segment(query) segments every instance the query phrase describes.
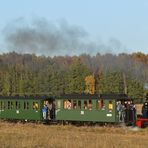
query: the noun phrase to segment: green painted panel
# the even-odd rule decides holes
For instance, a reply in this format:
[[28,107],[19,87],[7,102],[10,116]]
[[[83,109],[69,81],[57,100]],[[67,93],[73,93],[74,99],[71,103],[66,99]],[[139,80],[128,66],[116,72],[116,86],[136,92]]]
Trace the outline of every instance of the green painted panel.
[[[112,110],[109,110],[109,102],[110,100],[107,100],[104,99],[104,107],[100,108],[102,109],[97,109],[96,106],[96,99],[92,99],[92,108],[90,111],[89,109],[85,110],[84,107],[85,103],[86,103],[84,99],[82,100],[81,101],[81,109],[76,108],[75,110],[73,106],[75,102],[74,100],[76,99],[72,100],[71,101],[71,109],[65,109],[63,108],[64,104],[64,100],[57,100],[56,103],[58,104],[56,110],[56,119],[59,120],[63,120],[80,121],[86,121],[103,122],[116,122],[116,104],[115,100],[112,100],[111,99],[112,103]],[[78,99],[77,101],[77,106],[78,104]]]
[[[43,102],[42,100],[36,100],[32,99],[22,100],[8,99],[10,100],[6,99],[2,99],[4,100],[0,100],[0,103],[2,102],[6,104],[2,107],[0,104],[0,117],[2,119],[13,119],[30,120],[42,120],[42,112],[41,110]],[[34,105],[34,110],[33,108]]]

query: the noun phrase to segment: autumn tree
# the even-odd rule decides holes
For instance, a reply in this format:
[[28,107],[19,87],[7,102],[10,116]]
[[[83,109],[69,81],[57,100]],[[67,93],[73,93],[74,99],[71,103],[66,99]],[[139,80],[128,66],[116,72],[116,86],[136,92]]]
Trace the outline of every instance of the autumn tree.
[[94,76],[90,75],[88,76],[86,76],[85,79],[85,93],[88,94],[94,94],[95,92],[95,81]]

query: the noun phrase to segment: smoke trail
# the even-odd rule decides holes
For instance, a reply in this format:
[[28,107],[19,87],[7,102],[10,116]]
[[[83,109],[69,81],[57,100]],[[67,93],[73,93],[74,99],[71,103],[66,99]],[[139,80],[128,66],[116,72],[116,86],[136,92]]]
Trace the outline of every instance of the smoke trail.
[[117,40],[113,40],[109,42],[114,44],[112,48],[109,44],[107,47],[104,43],[99,43],[99,44],[95,42],[89,41],[89,36],[87,32],[82,28],[78,26],[74,26],[70,25],[64,20],[63,20],[56,24],[54,24],[50,22],[43,18],[39,18],[32,21],[28,23],[25,18],[20,18],[10,23],[4,28],[3,34],[4,32],[4,38],[6,46],[9,51],[15,51],[21,53],[31,53],[47,55],[51,56],[52,55],[66,55],[64,54],[73,55],[77,55],[82,53],[95,54],[99,52],[100,53],[105,53],[109,52],[112,53],[116,53],[117,50],[114,48],[117,43],[117,47],[121,47],[121,46]]

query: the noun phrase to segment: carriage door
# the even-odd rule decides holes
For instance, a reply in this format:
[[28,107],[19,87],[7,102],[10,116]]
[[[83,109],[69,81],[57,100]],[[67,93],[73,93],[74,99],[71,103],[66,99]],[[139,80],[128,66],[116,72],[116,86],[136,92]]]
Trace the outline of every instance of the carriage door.
[[55,105],[53,101],[54,100],[45,100],[44,103],[45,106],[46,104],[47,108],[47,119],[50,119],[48,120],[53,119],[55,118]]

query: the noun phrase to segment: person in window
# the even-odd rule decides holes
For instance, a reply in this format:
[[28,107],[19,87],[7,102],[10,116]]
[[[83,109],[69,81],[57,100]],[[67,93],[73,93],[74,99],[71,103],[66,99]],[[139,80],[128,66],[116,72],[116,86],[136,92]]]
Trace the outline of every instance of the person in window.
[[71,109],[71,101],[68,100],[67,105],[67,109]]
[[38,110],[38,103],[35,103],[35,109]]

